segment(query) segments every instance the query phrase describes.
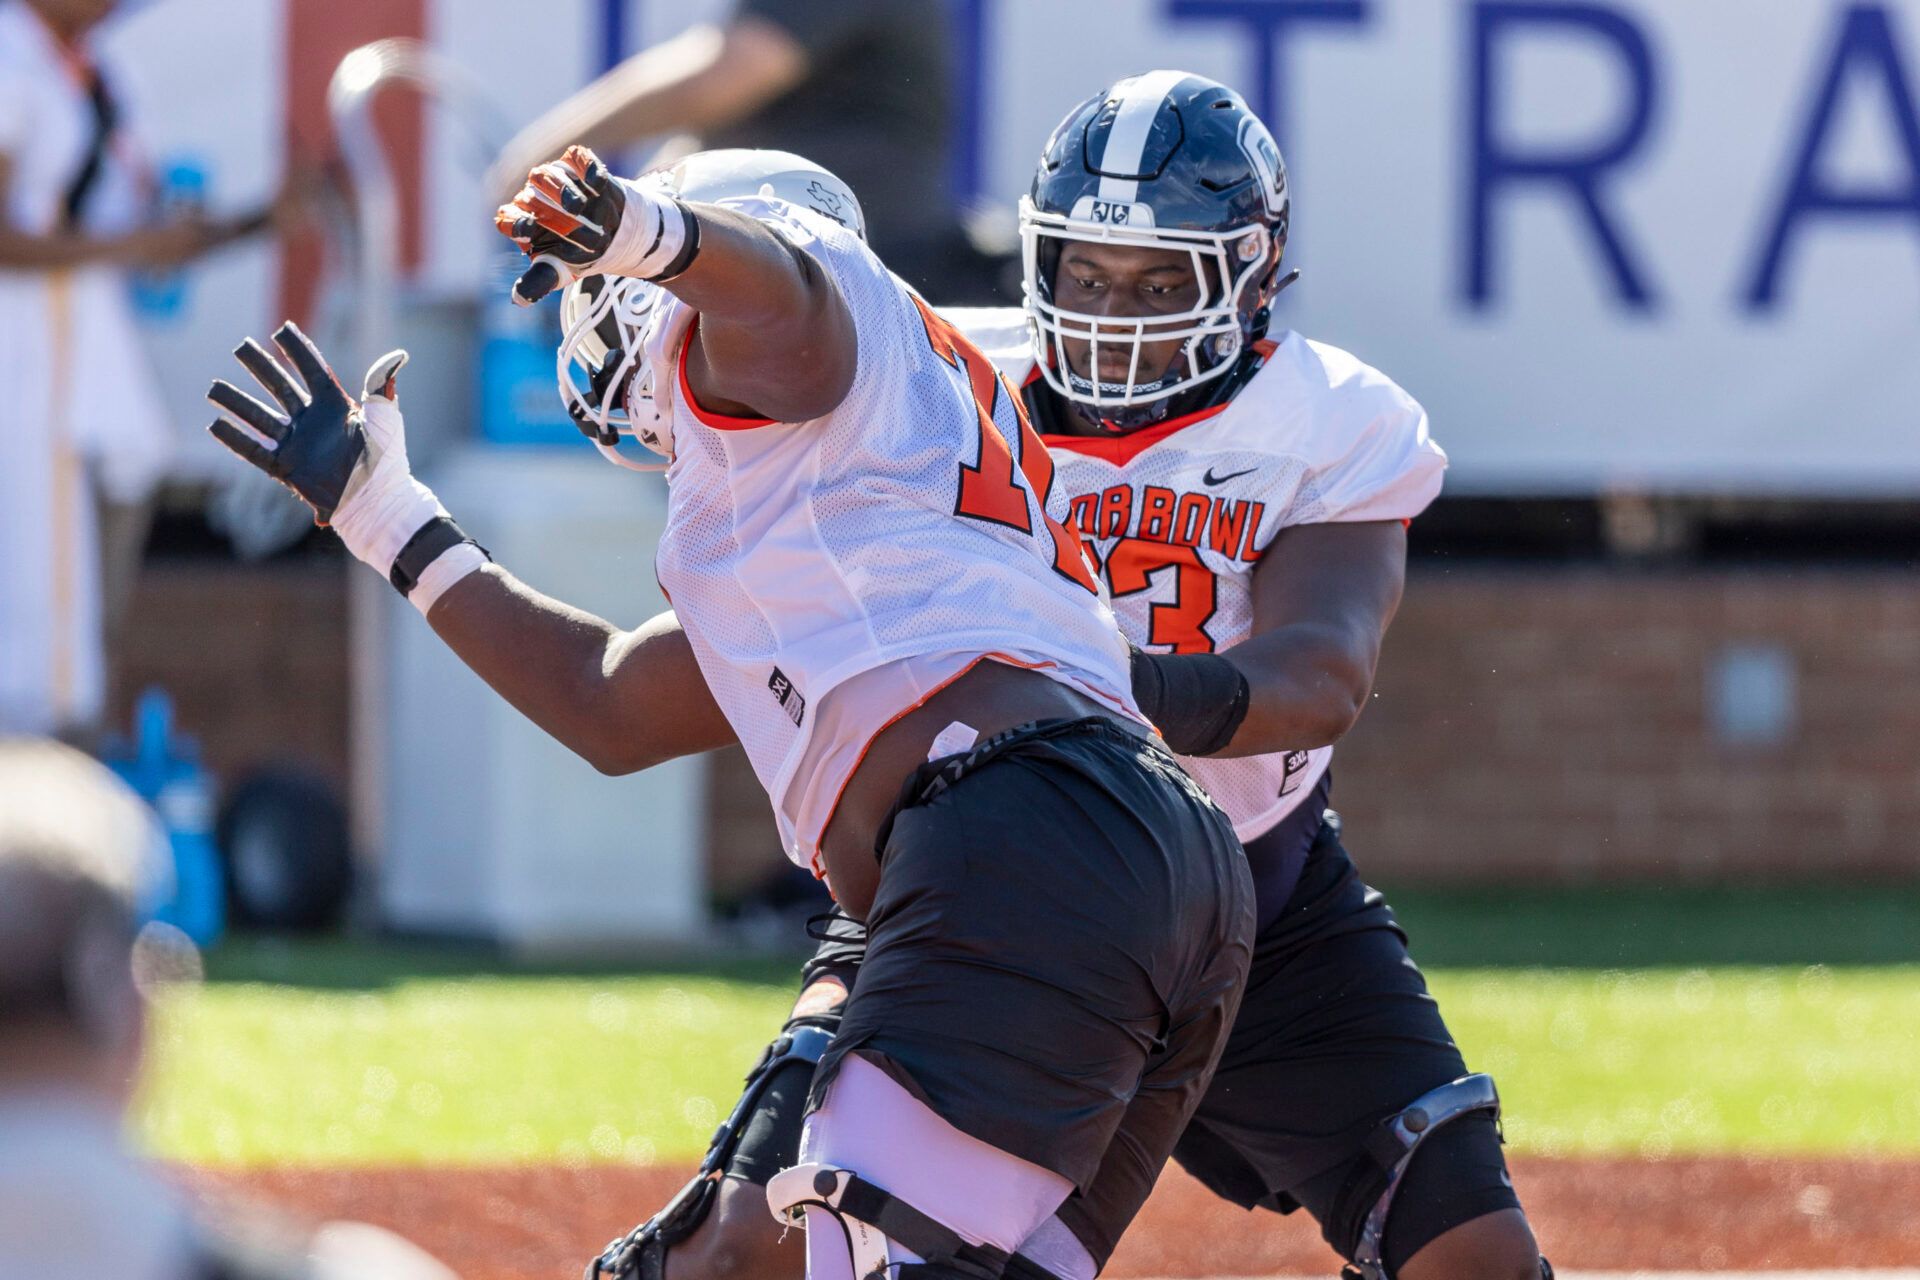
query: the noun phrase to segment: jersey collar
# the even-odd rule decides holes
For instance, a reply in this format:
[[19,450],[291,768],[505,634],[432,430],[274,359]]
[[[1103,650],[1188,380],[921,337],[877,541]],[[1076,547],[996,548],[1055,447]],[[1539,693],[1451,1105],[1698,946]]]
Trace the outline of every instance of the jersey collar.
[[[1216,416],[1229,406],[1232,400],[1230,396],[1217,403],[1126,434],[1102,435],[1086,435],[1070,433],[1041,433],[1041,440],[1051,450],[1061,450],[1103,459],[1116,465],[1126,465],[1147,449],[1181,430]],[[1037,363],[1022,383],[1022,393],[1030,396],[1042,394],[1046,391]],[[1259,358],[1256,370],[1277,350],[1278,342],[1263,337],[1253,347]],[[1041,390],[1032,390],[1038,383]]]

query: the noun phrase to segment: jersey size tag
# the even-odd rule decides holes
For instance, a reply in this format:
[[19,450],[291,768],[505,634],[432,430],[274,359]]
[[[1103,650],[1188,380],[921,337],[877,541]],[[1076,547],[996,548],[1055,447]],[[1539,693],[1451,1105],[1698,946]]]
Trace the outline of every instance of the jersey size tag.
[[927,758],[931,761],[966,751],[972,748],[979,739],[978,731],[963,722],[955,721],[946,726],[933,740]]
[[799,694],[792,682],[779,668],[775,666],[768,682],[768,687],[796,727],[802,726],[806,702],[803,696]]

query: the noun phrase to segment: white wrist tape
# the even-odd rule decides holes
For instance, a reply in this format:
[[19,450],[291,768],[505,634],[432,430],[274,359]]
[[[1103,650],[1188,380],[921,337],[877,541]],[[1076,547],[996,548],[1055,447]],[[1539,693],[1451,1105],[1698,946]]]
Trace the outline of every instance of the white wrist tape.
[[406,599],[425,617],[435,602],[452,586],[491,561],[485,552],[472,542],[462,542],[441,553],[421,574]]
[[383,576],[388,576],[400,551],[423,526],[438,517],[448,514],[430,489],[408,474],[395,483],[384,485],[380,491],[356,494],[357,500],[337,509],[330,524],[351,553]]
[[681,255],[688,238],[688,217],[678,201],[658,189],[615,177],[625,192],[625,209],[610,243],[596,264],[597,269],[608,274],[647,279],[658,278]]

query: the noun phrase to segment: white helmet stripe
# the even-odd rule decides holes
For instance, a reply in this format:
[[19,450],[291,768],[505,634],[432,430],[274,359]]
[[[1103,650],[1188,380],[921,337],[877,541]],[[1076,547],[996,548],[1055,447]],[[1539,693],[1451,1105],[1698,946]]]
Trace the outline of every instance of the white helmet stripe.
[[[1097,166],[1102,174],[1139,173],[1148,137],[1161,107],[1174,88],[1191,73],[1175,70],[1156,70],[1123,80],[1114,86],[1113,96],[1119,100],[1119,106]],[[1128,204],[1135,203],[1138,193],[1138,180],[1102,176],[1098,193],[1099,200]]]

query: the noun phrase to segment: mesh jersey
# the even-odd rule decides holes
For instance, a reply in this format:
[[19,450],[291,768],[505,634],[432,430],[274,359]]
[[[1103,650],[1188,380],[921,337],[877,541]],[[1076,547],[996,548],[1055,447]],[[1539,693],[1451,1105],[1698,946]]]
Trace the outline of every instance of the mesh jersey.
[[[1349,354],[1290,332],[1259,347],[1263,363],[1233,397],[1221,405],[1118,437],[1046,436],[1074,522],[1099,564],[1121,627],[1133,642],[1155,652],[1211,652],[1248,639],[1252,628],[1252,572],[1260,556],[1283,528],[1299,524],[1412,518],[1438,494],[1447,457],[1429,435],[1425,411],[1392,381]],[[1331,760],[1332,747],[1260,756],[1182,760],[1234,821],[1243,841],[1269,830],[1310,794]],[[1019,386],[1039,388],[1024,313],[1018,308],[954,308],[945,313]]]
[[[722,417],[696,404],[685,379],[685,346],[698,317],[669,295],[655,308],[647,342],[656,399],[674,438],[667,521],[656,555],[657,576],[675,606],[707,682],[770,795],[791,858],[810,867],[832,806],[870,738],[930,693],[921,676],[929,670],[955,674],[980,654],[1033,667],[1135,718],[1125,645],[1052,482],[1053,463],[990,363],[885,269],[857,235],[806,209],[759,197],[724,201],[808,252],[837,283],[853,318],[858,345],[857,370],[848,396],[830,415],[801,425]],[[847,741],[809,743],[818,725]]]

